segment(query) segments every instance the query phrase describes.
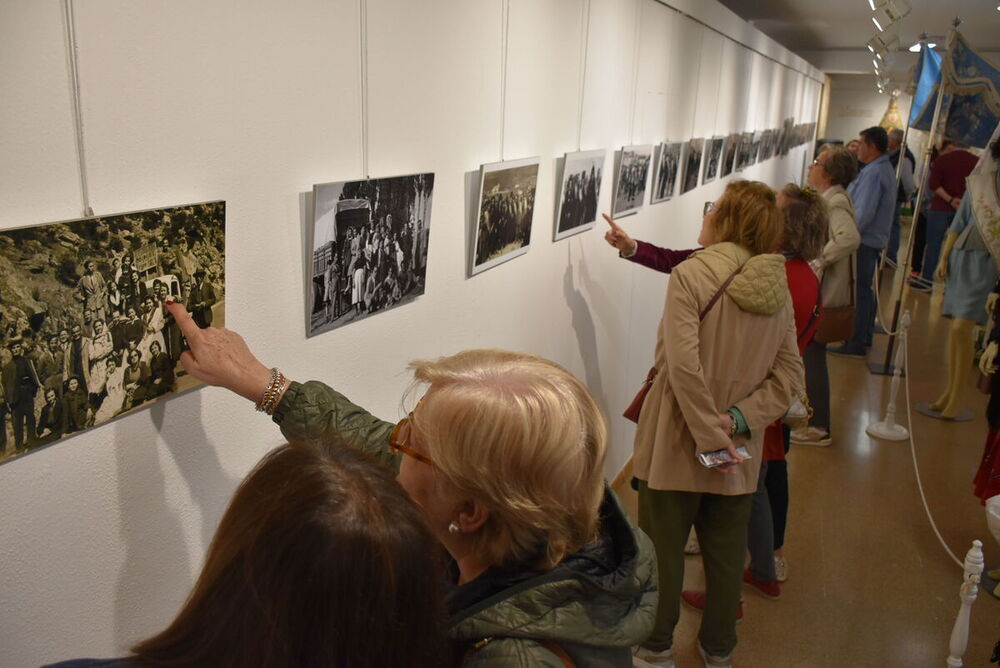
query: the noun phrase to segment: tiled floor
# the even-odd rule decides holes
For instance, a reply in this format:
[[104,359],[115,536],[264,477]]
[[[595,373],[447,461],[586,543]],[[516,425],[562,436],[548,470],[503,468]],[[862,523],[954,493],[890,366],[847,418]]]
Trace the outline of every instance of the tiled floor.
[[[737,668],[830,667],[945,667],[951,631],[958,608],[961,571],[941,548],[926,517],[917,488],[909,442],[876,441],[864,433],[868,422],[880,420],[889,394],[889,377],[871,375],[863,361],[830,356],[834,444],[828,448],[793,447],[788,459],[792,499],[786,543],[789,577],[779,601],[769,601],[745,588],[746,616],[738,628],[740,641],[733,659]],[[975,411],[974,421],[948,424],[913,412],[916,452],[929,505],[947,544],[962,560],[973,539],[982,539],[988,568],[1000,567],[1000,548],[988,533],[983,509],[971,493],[971,481],[981,455],[987,427],[983,413],[987,398],[974,388],[972,372],[963,404]],[[940,292],[933,295],[911,294],[906,303],[913,313],[909,382],[913,402],[933,400],[943,389],[946,368],[943,357],[948,321],[940,318]],[[1000,637],[1000,601],[981,590],[974,607],[966,666],[988,666],[991,649]],[[685,608],[674,639],[678,668],[702,666],[694,646],[700,616]],[[704,585],[699,557],[687,557],[686,587],[695,588]],[[619,492],[634,512],[635,495],[627,486]],[[883,311],[891,315],[890,287],[885,280]],[[899,422],[907,424],[904,391],[901,387]],[[884,351],[886,336],[876,336],[875,353]]]

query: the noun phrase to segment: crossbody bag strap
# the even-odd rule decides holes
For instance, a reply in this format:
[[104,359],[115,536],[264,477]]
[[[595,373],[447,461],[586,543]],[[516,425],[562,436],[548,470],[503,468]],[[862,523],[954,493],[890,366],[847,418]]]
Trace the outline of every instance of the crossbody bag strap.
[[813,326],[821,312],[822,306],[822,297],[821,286],[817,283],[817,297],[816,302],[812,311],[810,317],[802,331],[797,334],[797,341],[801,344],[802,340],[807,334]]
[[566,668],[576,668],[576,665],[568,654],[559,644],[552,640],[547,639],[543,640],[537,640],[538,643],[560,659]]
[[723,282],[717,291],[702,310],[699,316],[699,320],[703,320],[716,303],[724,293],[727,288],[738,274],[742,272],[743,266],[741,265]]

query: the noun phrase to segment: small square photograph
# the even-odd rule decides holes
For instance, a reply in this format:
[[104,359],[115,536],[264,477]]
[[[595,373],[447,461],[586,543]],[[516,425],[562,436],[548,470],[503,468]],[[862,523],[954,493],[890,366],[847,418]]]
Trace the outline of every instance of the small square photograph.
[[559,210],[557,215],[554,240],[559,240],[593,228],[598,214],[598,203],[606,154],[606,149],[569,153],[565,155]]
[[683,170],[681,178],[681,194],[687,193],[698,186],[705,142],[703,138],[691,139],[686,145],[683,161]]
[[671,199],[675,194],[683,144],[679,142],[666,142],[659,145],[656,154],[656,165],[654,175],[654,182],[651,197],[651,203],[660,203]]
[[724,152],[726,137],[714,137],[708,140],[708,154],[704,174],[703,183],[708,183],[714,180],[718,177],[722,160],[724,156]]
[[481,166],[480,193],[471,275],[475,275],[528,252],[538,176],[540,158],[534,157],[521,160],[485,164]]
[[738,149],[740,144],[740,134],[736,133],[732,133],[726,138],[723,161],[721,167],[720,177],[725,177],[731,174],[735,167]]
[[7,461],[202,384],[184,371],[179,359],[187,344],[166,306],[167,301],[183,302],[199,327],[225,326],[225,202],[216,201],[46,224],[0,232],[0,374],[3,396],[0,413],[0,462]]
[[612,216],[619,217],[635,213],[641,209],[644,203],[652,156],[652,145],[623,146],[621,153],[621,158],[618,170],[615,193],[612,210]]
[[329,331],[389,309],[409,303],[424,293],[434,179],[433,173],[396,177],[327,183],[314,185],[313,263],[307,336],[312,336]]

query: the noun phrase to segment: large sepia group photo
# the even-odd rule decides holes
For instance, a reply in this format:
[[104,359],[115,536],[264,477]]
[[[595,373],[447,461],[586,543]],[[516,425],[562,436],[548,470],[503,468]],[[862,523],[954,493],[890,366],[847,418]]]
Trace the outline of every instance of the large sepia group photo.
[[224,250],[225,202],[213,202],[20,228],[0,234],[0,463],[121,415],[172,393],[184,391],[200,384],[185,373],[178,360],[186,345],[165,304],[170,300],[184,303],[200,326],[224,326],[225,259]]

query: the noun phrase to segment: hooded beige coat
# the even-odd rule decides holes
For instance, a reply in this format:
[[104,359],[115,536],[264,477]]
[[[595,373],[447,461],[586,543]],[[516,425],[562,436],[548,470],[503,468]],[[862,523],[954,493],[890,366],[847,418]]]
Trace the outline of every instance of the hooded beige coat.
[[[655,365],[659,372],[641,410],[634,446],[634,476],[646,481],[651,489],[737,495],[755,492],[762,455],[764,427],[783,415],[804,386],[803,366],[797,348],[793,313],[782,255],[768,254],[754,256],[737,244],[720,243],[698,252],[673,270],[655,351]],[[751,433],[747,445],[752,458],[736,467],[736,472],[729,474],[703,467],[696,455],[725,448],[730,441],[719,416],[734,405],[743,413]],[[744,267],[701,322],[698,317],[725,280],[740,266]]]

